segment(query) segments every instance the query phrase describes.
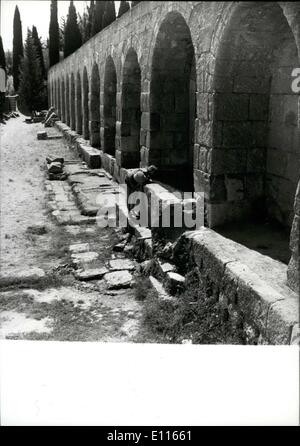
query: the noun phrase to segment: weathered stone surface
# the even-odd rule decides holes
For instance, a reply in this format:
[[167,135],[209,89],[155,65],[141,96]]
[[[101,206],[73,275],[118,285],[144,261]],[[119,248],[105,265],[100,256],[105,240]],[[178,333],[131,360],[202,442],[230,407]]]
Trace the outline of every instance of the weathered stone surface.
[[102,279],[104,275],[108,273],[108,269],[104,267],[100,268],[88,269],[86,269],[83,271],[76,271],[75,276],[78,280],[83,281],[87,281],[91,280]]
[[[211,296],[215,296],[228,311],[230,315],[240,315],[246,327],[258,332],[265,343],[270,344],[289,344],[291,328],[298,320],[298,295],[288,288],[286,281],[286,266],[281,263],[247,248],[221,236],[213,231],[205,228],[189,233],[185,233],[175,247],[174,258],[182,261],[181,268],[186,268],[185,272],[192,269],[194,264],[199,270],[199,282],[205,291]],[[192,251],[193,259],[189,256]]]
[[74,264],[91,262],[95,260],[99,257],[99,254],[95,252],[89,251],[87,252],[80,252],[71,254]]
[[108,262],[110,270],[114,271],[129,270],[131,271],[135,269],[135,265],[134,262],[128,259],[113,259],[115,260],[111,260]]
[[131,274],[126,270],[122,270],[124,271],[118,271],[112,272],[105,274],[104,278],[107,283],[108,288],[111,289],[127,288],[131,286],[133,278]]
[[40,268],[32,268],[25,270],[19,270],[12,272],[10,270],[7,274],[4,270],[1,271],[0,276],[0,287],[8,286],[15,284],[30,284],[36,282],[45,277],[45,272]]
[[154,277],[153,276],[149,276],[149,279],[153,289],[154,294],[159,300],[166,301],[171,301],[171,303],[174,299],[174,297],[169,294],[168,293],[164,288],[162,284]]
[[87,252],[85,251],[89,251],[89,243],[80,243],[78,244],[70,245],[69,249],[73,254]]

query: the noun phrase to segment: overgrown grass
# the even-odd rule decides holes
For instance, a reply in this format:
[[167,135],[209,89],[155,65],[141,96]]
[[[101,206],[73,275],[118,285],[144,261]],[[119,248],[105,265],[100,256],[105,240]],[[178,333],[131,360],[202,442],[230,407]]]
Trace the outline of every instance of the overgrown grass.
[[[162,300],[157,298],[149,289],[144,300],[143,319],[145,325],[151,333],[159,338],[159,342],[172,343],[177,343],[190,342],[194,344],[243,344],[244,341],[241,330],[234,328],[228,320],[218,300],[211,294],[210,290],[206,290],[195,281],[190,283],[189,288],[173,300]],[[139,285],[139,293],[143,292],[143,286]]]

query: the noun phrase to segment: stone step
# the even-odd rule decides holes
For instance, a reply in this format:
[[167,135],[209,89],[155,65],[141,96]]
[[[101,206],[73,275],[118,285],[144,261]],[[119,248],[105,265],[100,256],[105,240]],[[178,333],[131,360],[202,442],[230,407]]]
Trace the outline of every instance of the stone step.
[[132,286],[133,281],[133,277],[131,273],[127,270],[122,270],[124,271],[116,271],[105,274],[104,279],[106,281],[108,289],[113,289],[128,288]]

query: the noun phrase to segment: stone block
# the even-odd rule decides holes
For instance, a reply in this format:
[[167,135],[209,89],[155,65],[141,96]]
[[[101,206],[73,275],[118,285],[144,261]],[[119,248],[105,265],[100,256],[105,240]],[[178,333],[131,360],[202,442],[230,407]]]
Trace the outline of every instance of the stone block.
[[134,262],[128,259],[113,259],[115,260],[111,260],[108,262],[109,268],[112,271],[120,271],[125,270],[132,271],[135,269],[135,265]]
[[47,132],[45,131],[41,131],[37,132],[37,139],[40,140],[46,140],[47,138]]
[[236,94],[216,93],[215,103],[216,119],[223,121],[243,121],[248,120],[249,96],[245,94]]
[[169,291],[171,295],[174,295],[179,293],[183,291],[185,286],[185,277],[177,273],[173,272],[168,272],[166,273],[167,291]]
[[84,252],[89,251],[89,243],[80,243],[76,244],[70,245],[69,249],[72,253],[77,254],[75,253],[80,253]]
[[76,271],[75,273],[75,277],[79,280],[81,281],[98,280],[103,278],[105,274],[109,273],[108,272],[107,268],[103,267],[102,268],[86,269],[83,271]]
[[121,270],[123,271],[118,271],[112,272],[105,274],[104,279],[106,281],[108,289],[118,289],[131,287],[133,279],[133,276],[126,270]]

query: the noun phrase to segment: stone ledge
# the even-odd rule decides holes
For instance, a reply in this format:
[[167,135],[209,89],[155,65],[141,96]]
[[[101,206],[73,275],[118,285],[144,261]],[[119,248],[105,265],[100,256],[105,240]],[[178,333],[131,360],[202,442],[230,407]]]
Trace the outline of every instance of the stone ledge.
[[[177,248],[174,260],[178,262],[180,258],[185,260],[184,251],[192,259],[189,265],[185,265],[186,271],[196,268],[198,272],[201,284],[208,289],[228,312],[229,318],[235,313],[239,313],[246,324],[250,325],[259,335],[260,343],[267,344],[289,344],[291,340],[292,327],[299,321],[298,309],[299,301],[297,294],[290,290],[286,283],[286,265],[272,259],[226,238],[207,228],[203,228],[199,230],[184,233]],[[179,263],[178,269],[183,268]]]

